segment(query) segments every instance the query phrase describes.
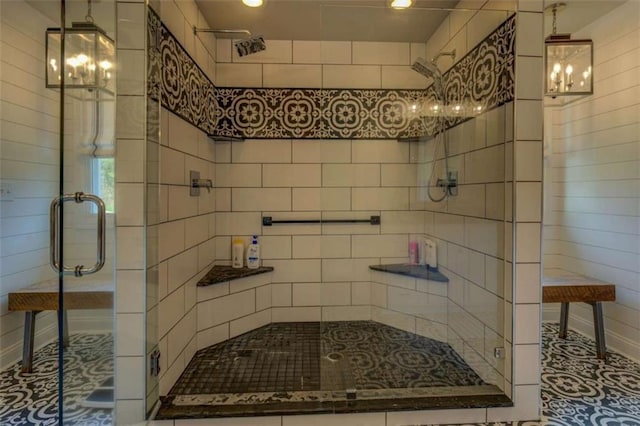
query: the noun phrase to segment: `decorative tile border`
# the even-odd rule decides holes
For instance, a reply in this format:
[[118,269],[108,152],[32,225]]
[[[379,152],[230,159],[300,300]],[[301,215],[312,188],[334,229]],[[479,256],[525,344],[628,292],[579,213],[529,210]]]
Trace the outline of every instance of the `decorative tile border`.
[[[515,64],[515,14],[480,43],[443,76],[444,96],[437,94],[433,85],[425,90],[325,89],[216,88],[153,11],[149,7],[149,96],[161,100],[161,104],[211,136],[277,139],[287,138],[310,139],[390,139],[431,135],[465,121],[471,116],[499,106],[514,98]],[[428,112],[437,103],[444,119]],[[442,97],[447,101],[442,109]]]
[[358,90],[336,89],[273,89],[251,88],[218,88],[219,113],[216,134],[223,136],[259,138],[357,139],[384,139],[395,138],[405,135],[416,135],[424,134],[424,129],[418,116],[410,117],[411,105],[418,105],[422,102],[425,92],[421,90]]
[[215,134],[216,114],[217,109],[216,89],[214,85],[182,46],[161,21],[159,17],[152,9],[148,7],[149,62],[148,93],[154,100],[160,100],[162,105],[195,126],[210,135]]

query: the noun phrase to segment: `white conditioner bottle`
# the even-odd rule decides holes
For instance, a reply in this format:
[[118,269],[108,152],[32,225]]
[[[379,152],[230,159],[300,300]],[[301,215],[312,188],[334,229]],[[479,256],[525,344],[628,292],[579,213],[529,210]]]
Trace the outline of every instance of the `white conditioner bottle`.
[[248,247],[246,253],[246,264],[249,269],[257,269],[260,265],[260,247],[258,243],[258,239],[257,235],[253,235],[251,243]]

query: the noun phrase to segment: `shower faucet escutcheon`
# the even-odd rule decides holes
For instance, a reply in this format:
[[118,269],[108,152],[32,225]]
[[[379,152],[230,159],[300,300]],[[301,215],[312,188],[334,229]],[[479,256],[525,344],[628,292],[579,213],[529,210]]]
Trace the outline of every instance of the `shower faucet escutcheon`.
[[200,179],[200,172],[192,170],[190,172],[190,196],[200,196],[200,188],[206,188],[209,193],[213,187],[213,183],[211,179]]

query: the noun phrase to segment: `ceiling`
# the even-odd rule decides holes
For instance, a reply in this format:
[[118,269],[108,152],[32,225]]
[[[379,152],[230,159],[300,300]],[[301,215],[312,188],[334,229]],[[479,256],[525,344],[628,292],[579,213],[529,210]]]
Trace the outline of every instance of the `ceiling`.
[[[195,0],[211,28],[218,29],[246,29],[255,35],[261,35],[268,39],[379,41],[422,42],[428,40],[448,14],[450,9],[454,8],[459,4],[471,8],[477,8],[484,4],[485,0],[415,0],[415,6],[406,10],[395,10],[388,7],[389,0],[265,0],[264,6],[257,8],[245,7],[240,0]],[[558,0],[567,4],[567,8],[558,14],[557,24],[558,32],[574,32],[619,6],[627,0]],[[552,13],[545,13],[545,35],[551,33]],[[493,3],[512,7],[513,0]],[[545,0],[546,4],[553,4],[556,0]]]
[[389,0],[265,0],[265,4],[257,9],[244,6],[240,0],[195,0],[212,29],[246,29],[255,35],[261,35],[267,39],[321,40],[384,41],[398,42],[403,41],[425,42],[433,33],[449,13],[447,9],[455,7],[459,0],[416,0],[414,7],[406,10],[397,10],[387,7]]
[[[427,41],[450,11],[433,9],[450,9],[456,7],[458,0],[416,0],[416,5],[408,10],[394,10],[387,7],[388,0],[266,0],[262,8],[250,8],[243,5],[240,0],[195,0],[212,29],[232,29],[245,28],[268,39],[380,41]],[[556,16],[558,33],[572,33],[587,25],[625,2],[627,0],[560,0],[568,6]],[[93,0],[93,11],[97,23],[110,34],[114,34],[113,0]],[[55,21],[59,18],[59,1],[47,0],[26,0],[30,5]],[[82,20],[86,12],[86,0],[67,0],[68,21]],[[549,12],[544,15],[545,36],[552,32],[552,16]],[[461,0],[465,7],[480,5],[486,0]],[[546,5],[556,0],[545,0]]]
[[[628,0],[557,0],[567,5],[565,9],[557,13],[557,33],[573,33],[599,18],[627,1]],[[552,14],[550,10],[545,13],[544,20],[544,34],[546,36],[552,33]],[[556,3],[556,0],[546,0],[544,4],[551,4]]]

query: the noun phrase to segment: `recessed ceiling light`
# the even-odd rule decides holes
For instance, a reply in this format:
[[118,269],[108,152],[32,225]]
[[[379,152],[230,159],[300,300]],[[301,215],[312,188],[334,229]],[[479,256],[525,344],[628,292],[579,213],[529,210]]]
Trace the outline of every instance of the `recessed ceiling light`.
[[242,0],[243,4],[250,7],[258,7],[262,6],[263,2],[263,0]]
[[411,7],[413,0],[392,0],[390,6],[395,9],[403,9]]

